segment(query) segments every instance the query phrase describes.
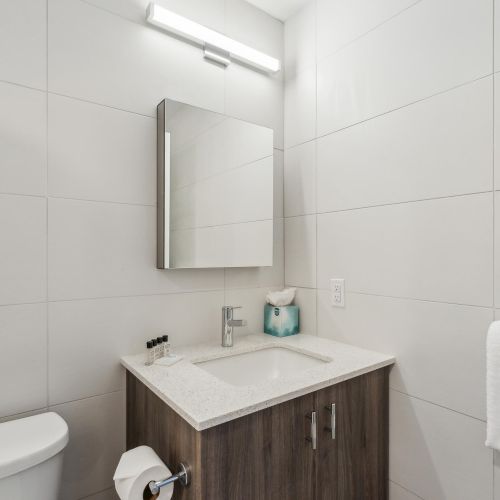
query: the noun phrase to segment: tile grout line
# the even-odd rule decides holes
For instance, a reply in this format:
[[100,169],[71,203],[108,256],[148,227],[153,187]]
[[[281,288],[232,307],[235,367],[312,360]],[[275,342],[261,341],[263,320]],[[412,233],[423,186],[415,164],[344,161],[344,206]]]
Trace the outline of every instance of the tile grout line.
[[49,318],[49,304],[48,300],[49,296],[49,196],[48,198],[49,184],[49,95],[48,91],[49,85],[49,0],[46,0],[46,89],[45,95],[46,103],[46,127],[45,140],[46,142],[45,189],[46,237],[46,268],[45,272],[46,286],[45,310],[46,316],[45,320],[46,330],[45,334],[46,344],[46,351],[45,355],[46,367],[46,404],[48,408],[50,395],[49,386],[50,360],[49,350],[50,340],[49,327],[50,329]]
[[317,150],[318,114],[318,45],[317,41],[318,27],[318,1],[314,0],[314,7],[315,11],[314,18],[314,36],[315,58],[314,64],[315,72],[315,115],[314,126],[315,130],[314,149],[314,162],[313,169],[315,182],[314,183],[314,195],[315,225],[315,247],[314,251],[315,261],[315,274],[314,278],[315,290],[314,294],[315,298],[315,332],[316,336],[319,336],[318,292],[318,235],[317,194],[318,190],[317,159]]
[[[496,303],[495,290],[495,275],[496,271],[495,256],[495,250],[496,246],[495,241],[496,231],[495,227],[496,223],[495,218],[496,206],[495,183],[495,163],[496,159],[495,144],[496,119],[495,106],[496,99],[495,82],[497,77],[495,74],[495,4],[496,0],[492,0],[492,71],[493,69],[492,86],[493,107],[492,114],[493,119],[492,122],[493,141],[492,146],[492,187],[493,191],[492,204],[492,228],[493,232],[492,245],[492,250],[493,254],[492,259],[493,272],[492,281],[492,295],[493,299],[492,318],[494,322],[496,313],[495,310]],[[492,454],[492,498],[495,499],[495,492],[496,488],[495,483],[495,451]]]
[[444,405],[423,398],[397,389],[391,386],[390,390],[407,397],[438,407],[444,410],[449,411],[454,413],[474,420],[485,424],[486,420],[471,415],[462,411],[459,411]]
[[318,215],[325,215],[372,209],[377,208],[389,207],[409,204],[413,204],[434,201],[444,200],[463,197],[475,196],[494,193],[496,191],[489,190],[481,191],[433,197],[400,201],[363,206],[326,211],[286,216],[285,219],[289,219],[303,217]]
[[315,138],[300,142],[289,146],[285,146],[285,151],[313,141],[326,138],[333,135],[377,119],[405,109],[432,99],[441,96],[459,89],[468,85],[472,85],[473,84],[494,76],[495,72],[491,72],[442,90],[424,97],[412,101],[408,103],[368,117],[359,121],[354,122],[331,131],[317,136]]
[[[347,294],[358,295],[384,298],[405,301],[425,302],[426,303],[447,305],[465,307],[471,307],[488,310],[492,309],[492,306],[488,305],[469,304],[465,303],[453,302],[437,300],[426,299],[413,297],[382,294],[378,293],[357,291],[352,290],[345,293]],[[319,291],[327,292],[330,291],[326,288],[318,288]]]
[[395,481],[389,477],[389,481],[396,485],[407,492],[411,494],[417,498],[421,500],[426,500],[411,490],[406,487]]
[[52,409],[56,407],[68,404],[91,400],[92,399],[100,398],[108,396],[123,393],[125,396],[125,389],[123,388],[121,389],[115,390],[99,394],[96,394],[79,398],[67,400],[58,403],[48,404],[46,408]]

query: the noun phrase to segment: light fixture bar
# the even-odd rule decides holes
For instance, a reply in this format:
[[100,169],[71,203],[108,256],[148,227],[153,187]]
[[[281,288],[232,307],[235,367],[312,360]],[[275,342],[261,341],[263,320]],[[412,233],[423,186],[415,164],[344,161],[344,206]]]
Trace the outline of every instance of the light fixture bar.
[[217,48],[230,54],[230,57],[269,72],[276,72],[280,70],[281,65],[279,60],[254,49],[206,27],[172,12],[153,2],[148,5],[147,14],[147,21],[152,24],[204,46],[208,45]]

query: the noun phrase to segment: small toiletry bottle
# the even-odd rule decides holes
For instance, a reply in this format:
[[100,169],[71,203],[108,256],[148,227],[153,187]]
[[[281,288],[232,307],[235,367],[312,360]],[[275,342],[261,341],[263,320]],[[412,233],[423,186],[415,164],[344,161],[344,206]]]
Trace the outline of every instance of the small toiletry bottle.
[[148,366],[153,364],[154,360],[154,354],[153,343],[152,341],[148,341],[146,344],[147,352],[146,363],[144,363]]
[[162,358],[164,354],[163,341],[162,337],[157,337],[158,354],[157,359],[158,359]]
[[158,351],[157,345],[157,341],[156,339],[152,339],[151,341],[153,345],[153,361],[154,361],[159,358],[158,357],[157,353]]
[[168,341],[168,335],[163,335],[162,340],[163,340],[163,344],[164,356],[169,356],[170,354],[170,345]]

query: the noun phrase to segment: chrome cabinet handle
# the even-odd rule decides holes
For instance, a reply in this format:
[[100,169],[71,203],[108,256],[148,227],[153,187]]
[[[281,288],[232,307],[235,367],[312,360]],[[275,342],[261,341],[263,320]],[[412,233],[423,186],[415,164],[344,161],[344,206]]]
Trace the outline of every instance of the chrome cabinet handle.
[[325,406],[325,410],[329,412],[330,414],[330,427],[325,427],[324,429],[329,432],[331,432],[331,439],[334,440],[336,439],[336,405],[337,404],[333,403],[331,405],[327,406]]
[[313,450],[317,450],[317,416],[316,411],[312,411],[310,416],[308,415],[305,417],[311,420],[310,431],[310,437],[306,437],[307,442],[311,442],[311,446]]

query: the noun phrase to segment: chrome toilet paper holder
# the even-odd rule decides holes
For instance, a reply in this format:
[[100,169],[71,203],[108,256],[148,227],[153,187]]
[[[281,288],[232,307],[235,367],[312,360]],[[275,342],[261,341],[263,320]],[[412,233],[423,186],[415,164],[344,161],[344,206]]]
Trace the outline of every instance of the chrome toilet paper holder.
[[159,481],[152,481],[148,484],[150,491],[152,495],[159,495],[161,488],[177,481],[184,487],[189,485],[191,481],[191,468],[187,465],[183,463],[179,463],[179,472],[163,480]]

